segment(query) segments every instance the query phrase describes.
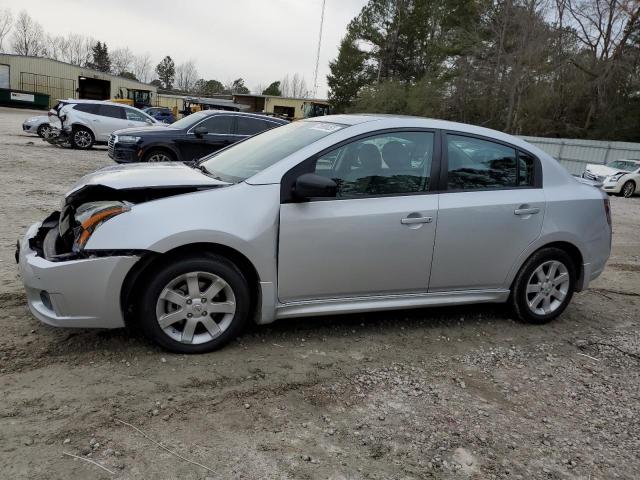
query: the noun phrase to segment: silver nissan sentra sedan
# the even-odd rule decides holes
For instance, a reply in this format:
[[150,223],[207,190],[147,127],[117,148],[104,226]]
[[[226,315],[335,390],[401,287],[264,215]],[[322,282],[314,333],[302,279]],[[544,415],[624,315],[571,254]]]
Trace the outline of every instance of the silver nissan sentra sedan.
[[29,228],[16,253],[30,309],[38,319],[53,326],[115,328],[135,323],[154,341],[170,351],[192,353],[211,351],[227,343],[251,320],[263,325],[281,318],[489,302],[508,302],[519,320],[541,324],[560,316],[576,291],[580,291],[602,272],[611,250],[611,221],[607,196],[588,181],[574,178],[545,152],[511,135],[470,125],[420,118],[367,115],[334,115],[301,121],[264,132],[200,160],[197,164],[135,164],[105,168],[82,178],[66,195],[59,211]]

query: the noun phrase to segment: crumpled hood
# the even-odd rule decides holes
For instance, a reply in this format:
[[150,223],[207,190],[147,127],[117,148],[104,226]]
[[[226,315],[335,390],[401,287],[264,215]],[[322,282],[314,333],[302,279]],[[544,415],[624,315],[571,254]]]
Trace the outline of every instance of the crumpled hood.
[[612,168],[605,165],[593,164],[588,164],[585,169],[598,176],[602,177],[606,177],[622,171],[624,171],[616,168]]
[[210,188],[228,185],[230,184],[210,177],[198,169],[189,167],[180,162],[171,162],[167,163],[152,163],[117,165],[104,168],[83,177],[69,190],[65,196],[69,196],[81,189],[92,186],[101,186],[116,190],[122,190],[152,188],[183,187]]

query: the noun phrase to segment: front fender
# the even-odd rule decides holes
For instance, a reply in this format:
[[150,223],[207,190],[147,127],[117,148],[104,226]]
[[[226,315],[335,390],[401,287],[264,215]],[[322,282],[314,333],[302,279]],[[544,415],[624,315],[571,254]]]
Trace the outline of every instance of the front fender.
[[164,198],[136,205],[130,211],[114,217],[98,227],[87,243],[86,250],[145,250],[163,253],[178,247],[196,243],[210,243],[223,245],[237,250],[252,262],[262,281],[276,281],[276,257],[279,211],[279,185],[267,185],[255,186],[241,183],[236,185]]

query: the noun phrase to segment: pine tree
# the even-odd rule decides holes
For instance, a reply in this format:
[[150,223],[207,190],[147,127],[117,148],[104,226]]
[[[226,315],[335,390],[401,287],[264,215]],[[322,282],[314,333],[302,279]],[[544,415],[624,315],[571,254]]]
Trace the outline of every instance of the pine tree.
[[277,81],[273,82],[265,89],[262,92],[263,95],[280,96],[282,96],[282,93],[280,89],[280,81]]
[[106,43],[101,43],[99,40],[92,48],[92,54],[93,58],[89,65],[90,68],[103,72],[111,72],[111,64]]
[[175,65],[173,61],[170,56],[166,56],[156,67],[156,72],[164,88],[168,89],[172,89],[175,76]]
[[343,112],[353,105],[361,88],[369,82],[370,78],[368,71],[365,67],[366,53],[360,50],[351,36],[347,34],[341,43],[337,59],[331,62],[329,66],[331,73],[327,76],[327,80],[329,88],[329,99],[336,112]]

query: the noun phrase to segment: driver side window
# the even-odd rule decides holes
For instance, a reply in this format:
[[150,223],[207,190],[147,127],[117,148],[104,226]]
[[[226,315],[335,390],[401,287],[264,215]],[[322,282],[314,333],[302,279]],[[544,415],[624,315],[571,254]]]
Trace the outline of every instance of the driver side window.
[[315,173],[333,179],[338,185],[337,198],[355,198],[373,196],[415,193],[428,191],[433,154],[434,136],[433,132],[394,132],[365,138],[345,145],[323,155],[316,160]]

